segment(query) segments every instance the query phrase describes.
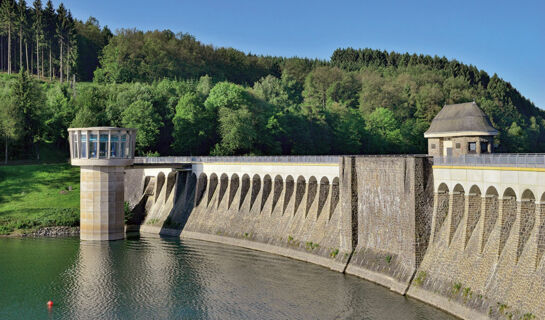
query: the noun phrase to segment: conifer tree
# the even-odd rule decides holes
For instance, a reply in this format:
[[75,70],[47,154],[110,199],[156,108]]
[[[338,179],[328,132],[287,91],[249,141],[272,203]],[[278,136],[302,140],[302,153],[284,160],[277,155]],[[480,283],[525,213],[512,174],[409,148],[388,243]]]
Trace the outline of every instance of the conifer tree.
[[14,0],[3,0],[0,9],[1,13],[0,18],[1,16],[1,21],[2,27],[6,30],[8,37],[7,42],[7,60],[8,58],[7,64],[8,74],[11,74],[12,70],[12,63],[11,36],[15,22],[16,18],[15,8],[15,4]]
[[64,58],[65,58],[64,54],[66,37],[67,21],[67,12],[62,2],[57,9],[56,30],[56,34],[59,44],[59,72],[60,80],[61,84],[64,80]]
[[33,4],[34,8],[34,20],[33,27],[35,36],[36,46],[36,74],[40,80],[40,43],[43,37],[43,19],[42,4],[41,0],[35,0]]
[[[48,63],[49,65],[48,71],[49,75],[49,78],[51,81],[54,75],[53,68],[53,50],[55,34],[56,26],[56,17],[55,10],[51,1],[52,0],[48,0],[45,8],[43,12],[44,32],[44,37],[46,40],[47,47],[49,55]],[[43,58],[42,60],[42,66],[43,64]]]
[[19,0],[19,2],[17,6],[17,21],[16,19],[18,29],[19,47],[19,70],[23,69],[23,48],[24,34],[24,30],[26,23],[27,19],[26,18],[26,8],[27,8],[25,0]]

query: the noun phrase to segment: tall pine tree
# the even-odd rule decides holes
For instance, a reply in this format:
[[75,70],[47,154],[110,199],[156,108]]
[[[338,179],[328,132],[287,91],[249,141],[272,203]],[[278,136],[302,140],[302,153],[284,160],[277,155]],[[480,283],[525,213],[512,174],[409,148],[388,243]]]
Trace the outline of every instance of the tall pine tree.
[[7,69],[9,75],[12,71],[12,51],[11,47],[12,37],[11,37],[15,23],[16,19],[16,13],[15,4],[14,0],[3,0],[0,9],[0,20],[3,28],[8,35],[7,44]]
[[67,22],[67,12],[62,2],[57,9],[56,30],[56,35],[58,40],[59,46],[59,77],[60,82],[64,82],[64,55],[66,36]]
[[33,29],[35,37],[36,51],[36,74],[40,80],[40,43],[43,38],[43,19],[42,4],[41,0],[35,0],[33,4],[34,10],[34,18]]

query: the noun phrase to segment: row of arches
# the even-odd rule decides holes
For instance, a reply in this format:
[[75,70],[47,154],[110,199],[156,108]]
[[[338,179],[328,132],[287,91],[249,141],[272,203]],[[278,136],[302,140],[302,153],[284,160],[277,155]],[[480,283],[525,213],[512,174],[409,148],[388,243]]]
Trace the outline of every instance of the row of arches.
[[[448,235],[448,243],[450,244],[465,214],[467,214],[463,239],[465,248],[481,220],[482,224],[480,230],[479,249],[481,254],[494,229],[499,222],[500,234],[498,256],[501,254],[511,234],[516,234],[518,238],[516,260],[520,258],[526,243],[535,227],[538,227],[538,262],[545,250],[545,206],[539,205],[545,201],[545,192],[541,195],[540,202],[536,204],[536,196],[532,190],[526,189],[521,193],[521,197],[517,200],[517,194],[512,187],[506,187],[500,194],[495,186],[489,186],[483,194],[478,185],[472,185],[467,193],[462,184],[456,184],[451,192],[446,183],[441,183],[436,190],[436,205],[434,215],[434,241],[438,240],[440,231],[447,221],[449,226]],[[518,230],[513,230],[517,217],[517,213],[521,215]]]
[[[273,177],[268,174],[262,176],[255,174],[251,177],[247,173],[240,176],[236,173],[229,176],[224,173],[219,176],[213,172],[209,177],[204,173],[200,173],[196,184],[195,205],[218,208],[223,205],[228,209],[232,208],[238,193],[237,210],[241,210],[243,205],[249,201],[249,210],[263,211],[267,203],[271,202],[270,211],[279,210],[284,214],[288,211],[289,204],[293,202],[293,215],[302,207],[307,216],[315,201],[317,201],[317,217],[326,211],[330,219],[338,203],[339,197],[339,178],[335,177],[331,182],[325,175],[318,181],[316,177],[312,176],[307,180],[302,176],[295,178],[289,174],[285,179],[279,175]],[[329,200],[329,208],[325,207]],[[217,198],[213,197],[217,192]]]
[[[165,177],[165,173],[160,171],[155,178],[155,184],[154,188],[155,202],[159,200],[163,187],[165,187],[165,197],[161,199],[165,202],[168,200],[176,183],[177,173],[176,171],[170,171]],[[165,184],[166,181],[166,186]]]

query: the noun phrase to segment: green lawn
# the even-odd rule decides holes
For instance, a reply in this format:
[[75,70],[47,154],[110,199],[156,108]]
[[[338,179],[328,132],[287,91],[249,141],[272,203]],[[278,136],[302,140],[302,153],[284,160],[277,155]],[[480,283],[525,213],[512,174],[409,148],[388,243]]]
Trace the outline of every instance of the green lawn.
[[[62,164],[47,164],[0,166],[0,234],[21,233],[47,226],[79,226],[79,167],[73,167],[67,163]],[[72,186],[72,191],[67,190]]]

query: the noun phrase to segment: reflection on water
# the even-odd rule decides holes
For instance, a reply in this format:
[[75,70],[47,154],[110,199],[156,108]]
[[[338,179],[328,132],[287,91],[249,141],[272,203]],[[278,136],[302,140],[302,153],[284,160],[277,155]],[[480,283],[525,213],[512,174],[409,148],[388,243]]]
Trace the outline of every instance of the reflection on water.
[[[0,319],[40,318],[61,319],[453,319],[442,312],[424,304],[395,294],[386,289],[363,280],[331,271],[318,266],[251,250],[198,241],[147,237],[111,242],[81,242],[77,239],[0,239]],[[56,304],[49,313],[45,304],[50,298]]]

